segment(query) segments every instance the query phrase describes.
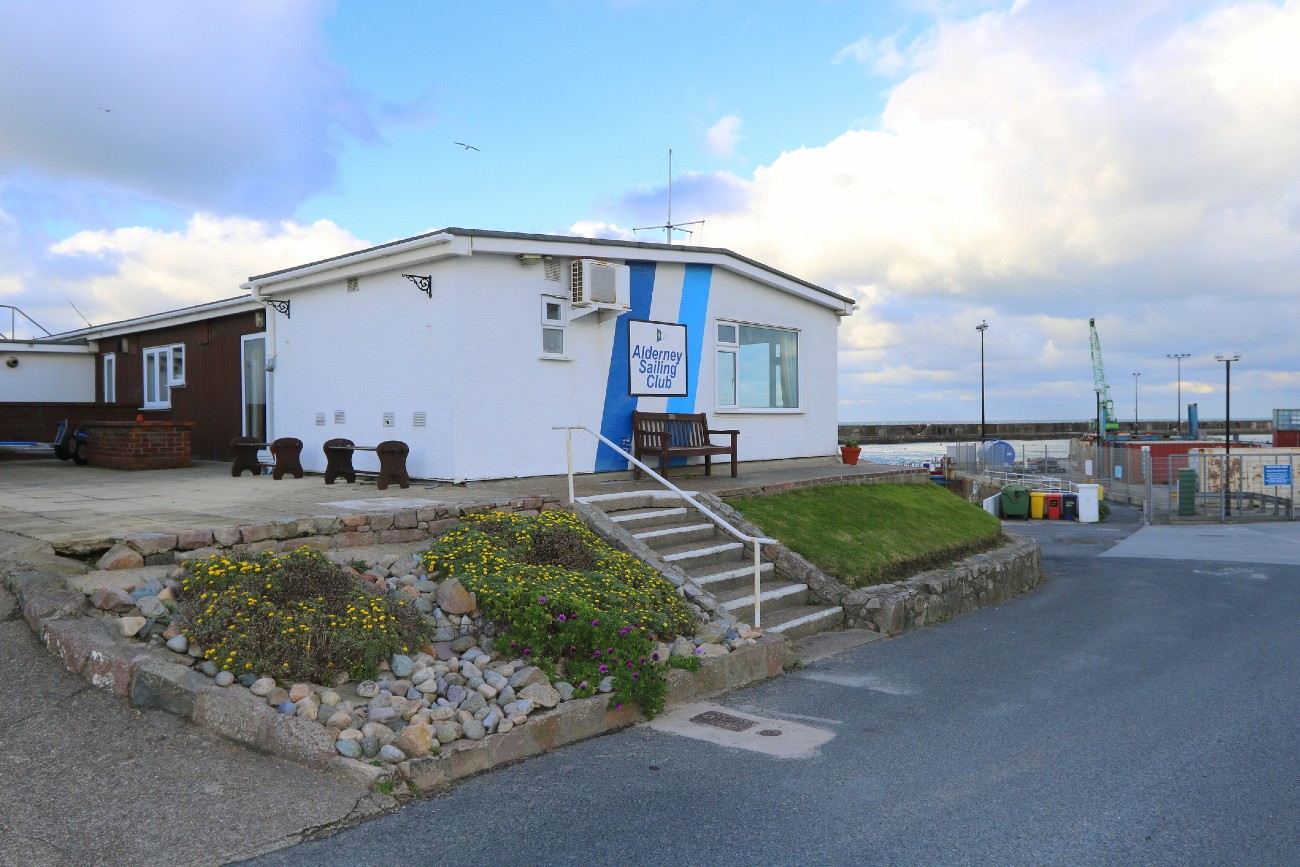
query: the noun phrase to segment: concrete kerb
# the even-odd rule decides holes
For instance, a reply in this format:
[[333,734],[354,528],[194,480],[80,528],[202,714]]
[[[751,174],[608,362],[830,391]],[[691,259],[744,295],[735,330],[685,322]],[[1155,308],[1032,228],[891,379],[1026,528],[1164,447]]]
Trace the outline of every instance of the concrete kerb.
[[[775,572],[785,580],[808,585],[811,596],[821,602],[844,607],[846,627],[860,626],[892,636],[910,629],[923,627],[987,605],[1001,603],[1041,584],[1041,550],[1035,540],[1008,532],[1009,542],[999,548],[967,558],[951,566],[923,572],[905,581],[853,589],[826,575],[801,556],[780,544],[769,546],[762,556],[774,564]],[[747,535],[766,535],[718,497],[705,493],[698,495],[699,500]]]
[[[157,708],[179,716],[241,745],[372,786],[399,776],[412,789],[423,791],[584,739],[618,730],[647,718],[635,704],[611,708],[609,696],[600,695],[562,703],[506,733],[491,734],[480,741],[454,741],[439,754],[381,767],[337,755],[330,730],[311,720],[281,714],[240,686],[218,687],[208,678],[165,657],[169,651],[149,650],[116,634],[104,621],[90,617],[86,594],[69,588],[70,581],[60,572],[27,569],[5,574],[5,585],[18,597],[24,619],[48,649],[71,673],[142,708]],[[762,637],[757,643],[721,656],[702,659],[698,672],[669,668],[666,706],[673,706],[724,693],[779,674],[795,662],[790,646],[784,638]],[[460,507],[462,512],[505,507],[515,511],[553,507],[552,503],[523,500]],[[134,550],[159,543],[161,534],[146,534],[148,538],[122,540]],[[232,550],[254,550],[241,528]],[[388,532],[350,529],[332,535],[352,541],[356,532]],[[304,537],[287,535],[279,541],[295,548]],[[368,521],[354,526],[369,527],[376,515],[367,515]],[[311,530],[320,529],[312,518]]]

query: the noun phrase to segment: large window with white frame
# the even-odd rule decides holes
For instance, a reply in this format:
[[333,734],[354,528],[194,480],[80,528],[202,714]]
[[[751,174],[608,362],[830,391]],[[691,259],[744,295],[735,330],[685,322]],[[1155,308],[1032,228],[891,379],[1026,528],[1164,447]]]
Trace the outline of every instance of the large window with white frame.
[[185,385],[185,353],[183,344],[167,345],[142,349],[144,396],[144,409],[166,409],[171,407],[171,388]]
[[116,353],[105,353],[102,358],[103,403],[116,403]]
[[566,358],[566,334],[569,317],[568,300],[562,297],[542,295],[541,300],[541,322],[542,356],[552,358]]
[[716,402],[718,409],[767,409],[790,410],[799,408],[799,372],[798,368],[799,332],[795,330],[744,324],[718,320],[716,324],[715,357]]

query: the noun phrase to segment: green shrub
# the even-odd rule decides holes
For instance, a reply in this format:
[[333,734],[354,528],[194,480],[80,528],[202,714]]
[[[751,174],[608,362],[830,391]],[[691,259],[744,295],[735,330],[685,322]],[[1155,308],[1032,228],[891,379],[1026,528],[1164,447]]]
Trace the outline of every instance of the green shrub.
[[572,513],[557,510],[530,517],[499,513],[480,513],[464,517],[460,526],[444,534],[422,558],[429,572],[441,579],[454,577],[475,594],[482,612],[503,629],[498,643],[553,673],[560,670],[579,695],[592,695],[603,678],[612,676],[615,701],[636,700],[649,716],[661,710],[667,685],[653,649],[655,641],[668,641],[695,628],[694,615],[672,585],[644,563],[604,543]]
[[284,555],[221,555],[190,562],[177,599],[188,639],[204,649],[204,657],[222,670],[328,683],[345,671],[353,680],[377,676],[379,664],[393,654],[408,652],[427,638],[432,630],[413,607],[385,598],[337,566],[315,549],[304,547]]

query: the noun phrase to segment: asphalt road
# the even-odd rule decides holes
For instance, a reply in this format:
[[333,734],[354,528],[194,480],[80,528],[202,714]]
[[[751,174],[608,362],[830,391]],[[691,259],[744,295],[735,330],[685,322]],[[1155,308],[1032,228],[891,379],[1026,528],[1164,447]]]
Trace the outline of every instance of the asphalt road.
[[479,777],[381,818],[248,862],[259,865],[446,865],[519,864],[855,865],[864,864],[1273,865],[1300,864],[1300,563],[1250,562],[1250,553],[1233,549],[1231,561],[1167,559],[1177,536],[1139,556],[1100,556],[1138,528],[1134,511],[1119,506],[1106,526],[1037,522],[1028,529],[1043,543],[1046,584],[1028,595],[936,626],[850,650],[722,700],[731,709],[829,730],[834,736],[809,757],[784,759],[637,726]]

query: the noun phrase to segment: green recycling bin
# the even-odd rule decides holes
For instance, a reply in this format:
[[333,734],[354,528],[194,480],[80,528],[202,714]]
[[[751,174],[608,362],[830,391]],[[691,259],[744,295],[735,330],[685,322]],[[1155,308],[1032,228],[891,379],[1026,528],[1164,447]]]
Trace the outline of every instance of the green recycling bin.
[[1026,486],[1018,484],[1008,484],[1001,489],[1001,504],[1003,515],[1008,518],[1015,517],[1028,520],[1030,505],[1030,492]]

